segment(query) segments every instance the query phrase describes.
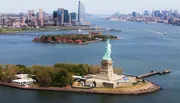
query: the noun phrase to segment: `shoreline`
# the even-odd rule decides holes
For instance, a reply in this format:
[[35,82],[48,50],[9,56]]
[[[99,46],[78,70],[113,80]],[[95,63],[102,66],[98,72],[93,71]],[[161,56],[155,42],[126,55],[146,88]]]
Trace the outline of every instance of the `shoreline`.
[[56,31],[63,30],[61,31],[75,30],[80,30],[78,29],[84,30],[97,31],[104,31],[104,29],[98,29],[84,28],[40,28],[38,29],[34,28],[36,29],[31,29],[27,30],[29,29],[25,30],[20,29],[18,30],[8,30],[0,32],[0,34],[5,34],[16,33],[27,32],[31,32],[44,31]]
[[149,81],[146,82],[150,83],[150,87],[149,85],[148,87],[137,90],[120,91],[114,90],[101,90],[85,89],[78,89],[70,87],[60,87],[62,88],[58,87],[29,87],[21,86],[10,83],[6,83],[0,82],[0,85],[4,86],[9,87],[25,90],[31,90],[46,91],[52,91],[67,92],[78,93],[93,94],[97,94],[112,95],[139,95],[152,93],[156,92],[160,90],[160,86]]

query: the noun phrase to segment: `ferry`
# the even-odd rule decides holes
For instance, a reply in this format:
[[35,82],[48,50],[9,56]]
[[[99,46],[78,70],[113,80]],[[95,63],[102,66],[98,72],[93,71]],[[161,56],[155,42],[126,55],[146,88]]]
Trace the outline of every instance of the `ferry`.
[[167,32],[164,32],[164,35],[167,35]]

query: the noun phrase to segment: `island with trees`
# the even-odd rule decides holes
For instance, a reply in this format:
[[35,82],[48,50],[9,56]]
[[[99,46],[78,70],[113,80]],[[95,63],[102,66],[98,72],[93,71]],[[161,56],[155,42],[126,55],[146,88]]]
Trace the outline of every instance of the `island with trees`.
[[[50,35],[44,35],[39,38],[34,38],[33,42],[34,40],[34,42],[47,43],[59,43],[74,44],[88,44],[93,42],[104,41],[108,39],[108,35],[102,35],[99,33],[92,32],[88,34],[66,34]],[[118,40],[117,36],[115,36],[111,35],[110,38],[112,40]]]
[[[95,65],[81,64],[62,63],[58,63],[52,66],[48,66],[38,65],[28,66],[17,64],[19,65],[0,65],[0,82],[1,84],[6,83],[11,84],[12,80],[17,79],[19,79],[14,75],[21,74],[28,74],[28,78],[32,78],[36,80],[36,83],[29,86],[36,87],[63,87],[71,85],[74,83],[73,75],[82,76],[84,76],[90,74],[96,74],[100,72],[100,66]],[[122,70],[120,69],[114,69],[117,74],[122,74]]]
[[[132,86],[121,87],[117,88],[98,88],[87,85],[81,86],[81,82],[79,82],[89,78],[88,75],[91,74],[98,74],[100,71],[100,66],[95,65],[81,64],[60,63],[58,63],[52,66],[35,65],[31,66],[19,65],[0,65],[0,85],[5,86],[21,89],[28,90],[42,90],[53,91],[74,92],[80,93],[105,94],[125,94],[129,95],[136,94],[141,94],[154,92],[160,89],[160,86],[156,85],[151,82],[144,80],[138,80],[138,82],[133,84]],[[28,85],[24,84],[14,84],[14,80],[19,79],[15,76],[19,74],[27,74],[28,76],[26,80],[29,80],[29,77],[37,81]],[[122,69],[113,69],[116,74],[122,75]],[[77,78],[78,76],[83,78]]]

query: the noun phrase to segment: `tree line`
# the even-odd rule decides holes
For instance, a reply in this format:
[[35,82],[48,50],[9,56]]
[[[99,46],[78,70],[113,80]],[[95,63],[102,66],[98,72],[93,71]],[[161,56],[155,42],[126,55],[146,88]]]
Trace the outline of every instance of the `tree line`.
[[[82,76],[89,74],[98,74],[100,71],[100,66],[84,64],[76,64],[62,63],[58,63],[51,66],[46,66],[38,65],[28,66],[28,67],[24,65],[0,65],[0,82],[9,82],[9,84],[12,80],[17,79],[15,76],[17,74],[29,74],[30,77],[36,80],[38,85],[42,87],[47,87],[51,86],[56,87],[63,87],[69,85],[70,85],[74,82],[73,77],[73,75]],[[115,69],[115,72],[119,74],[122,74],[122,70],[120,69]]]

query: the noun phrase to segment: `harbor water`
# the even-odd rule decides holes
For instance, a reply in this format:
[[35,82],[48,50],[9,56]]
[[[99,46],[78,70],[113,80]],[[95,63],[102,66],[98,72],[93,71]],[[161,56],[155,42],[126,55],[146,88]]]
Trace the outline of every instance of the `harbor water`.
[[[124,74],[133,75],[140,75],[148,72],[152,70],[157,70],[161,71],[169,67],[172,71],[172,73],[162,76],[155,76],[147,78],[149,80],[161,86],[164,89],[154,93],[143,95],[134,96],[118,95],[105,95],[87,94],[69,93],[61,92],[39,91],[31,91],[23,90],[0,86],[0,103],[82,103],[80,102],[89,103],[153,103],[177,103],[180,99],[179,97],[180,93],[180,68],[180,27],[170,25],[160,24],[150,24],[131,22],[115,21],[111,21],[101,20],[95,17],[90,17],[89,21],[103,28],[108,28],[119,29],[123,32],[109,32],[114,35],[118,36],[122,40],[115,40],[110,42],[112,46],[112,57],[115,68],[122,68]],[[95,64],[99,65],[105,50],[105,42],[92,43],[87,45],[79,45],[57,44],[48,44],[36,43],[32,42],[34,37],[28,36],[16,36],[0,35],[0,64],[11,64],[38,65],[38,64],[45,65],[52,65],[59,62],[74,63],[78,63]],[[24,32],[24,34],[39,34],[43,35],[52,34],[61,34],[76,33],[80,31],[60,31],[36,32]],[[88,32],[83,30],[80,32]],[[22,32],[17,34],[23,34]],[[108,32],[103,32],[107,34]]]

